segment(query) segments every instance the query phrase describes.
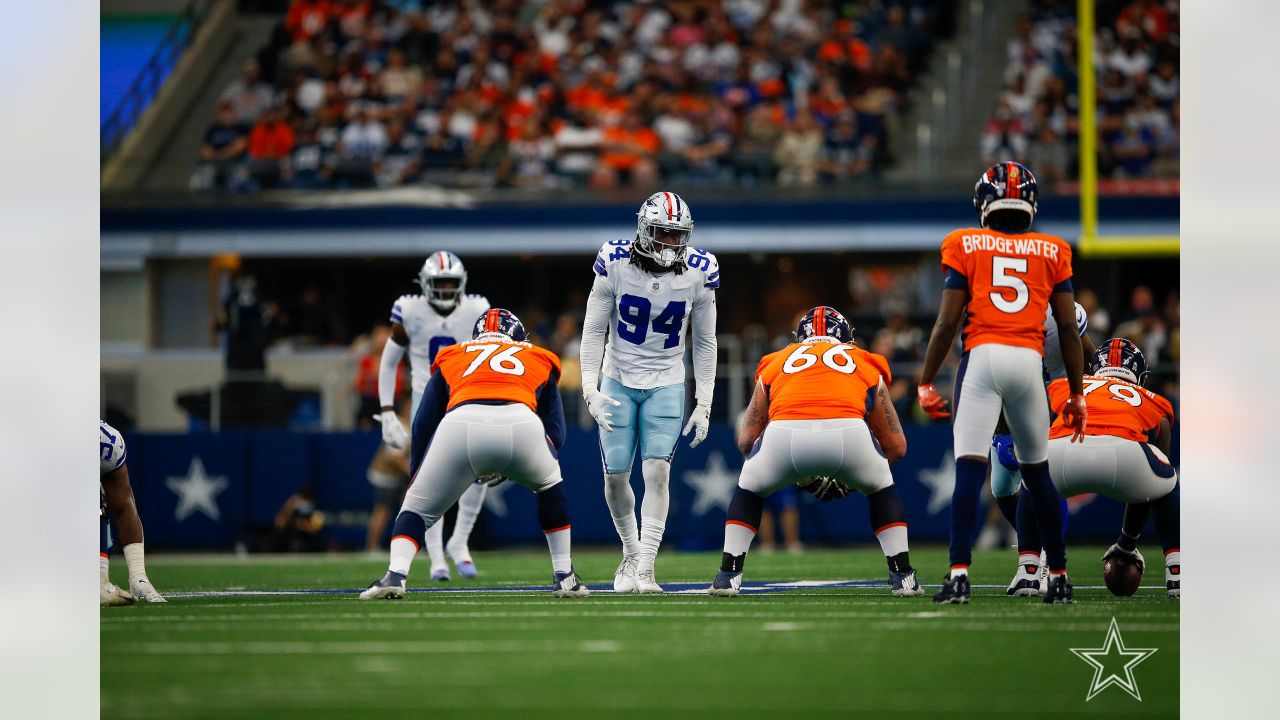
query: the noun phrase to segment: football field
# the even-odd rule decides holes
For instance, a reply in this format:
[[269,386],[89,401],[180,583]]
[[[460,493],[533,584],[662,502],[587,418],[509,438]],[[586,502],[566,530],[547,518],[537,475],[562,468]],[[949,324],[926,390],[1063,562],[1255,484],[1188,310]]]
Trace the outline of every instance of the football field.
[[[973,602],[966,606],[935,606],[929,599],[947,565],[945,548],[913,549],[912,559],[929,591],[925,598],[893,598],[887,590],[884,558],[873,548],[806,551],[802,556],[751,554],[744,577],[751,590],[736,599],[701,595],[715,573],[720,553],[662,553],[658,577],[670,590],[665,596],[614,596],[607,591],[619,556],[615,550],[579,551],[574,565],[594,594],[584,600],[559,600],[550,595],[550,563],[544,550],[477,553],[478,579],[428,585],[426,556],[419,555],[408,596],[402,601],[358,602],[355,594],[385,571],[385,558],[356,555],[238,557],[157,555],[147,559],[151,576],[170,603],[101,610],[101,700],[103,717],[225,718],[274,717],[646,717],[905,717],[1176,716],[1178,711],[1179,607],[1165,595],[1159,548],[1144,548],[1152,564],[1137,597],[1113,598],[1101,586],[1100,547],[1072,547],[1072,571],[1077,603],[1064,607],[1003,595],[1015,559],[1010,551],[975,553]],[[1085,702],[1096,671],[1070,649],[1101,649],[1114,617],[1126,647],[1158,649],[1131,670],[1141,702],[1114,684]],[[1105,666],[1123,678],[1126,659],[1114,649]],[[123,584],[123,563],[114,563],[113,578]]]

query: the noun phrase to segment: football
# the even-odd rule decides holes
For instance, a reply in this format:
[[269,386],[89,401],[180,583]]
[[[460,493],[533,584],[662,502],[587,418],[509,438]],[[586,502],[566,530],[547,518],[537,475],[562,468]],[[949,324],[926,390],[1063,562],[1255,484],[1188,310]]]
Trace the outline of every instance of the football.
[[1136,593],[1141,583],[1143,573],[1137,564],[1126,558],[1119,556],[1114,556],[1105,560],[1103,569],[1106,587],[1115,596],[1131,596]]

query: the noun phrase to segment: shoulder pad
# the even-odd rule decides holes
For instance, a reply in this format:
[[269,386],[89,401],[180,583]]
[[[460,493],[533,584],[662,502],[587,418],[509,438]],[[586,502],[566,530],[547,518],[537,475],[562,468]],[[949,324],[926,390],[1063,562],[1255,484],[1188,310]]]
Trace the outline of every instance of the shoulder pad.
[[120,432],[105,422],[100,421],[100,463],[101,475],[113,472],[125,464],[127,453],[125,442]]
[[419,294],[406,294],[399,297],[393,305],[390,316],[391,321],[403,325],[404,323],[404,314],[407,308],[412,302],[421,297]]
[[632,239],[621,238],[602,245],[595,259],[593,270],[598,276],[607,277],[609,267],[613,264],[623,260],[630,260]]
[[704,275],[704,287],[715,290],[720,284],[720,274],[718,261],[715,255],[706,250],[690,247],[686,255],[685,262],[689,269],[700,272]]

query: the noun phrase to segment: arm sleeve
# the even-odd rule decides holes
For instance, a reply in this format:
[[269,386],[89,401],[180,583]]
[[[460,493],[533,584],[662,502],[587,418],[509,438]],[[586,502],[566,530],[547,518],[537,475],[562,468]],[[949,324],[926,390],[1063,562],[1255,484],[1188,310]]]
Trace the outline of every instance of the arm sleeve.
[[424,457],[429,443],[446,411],[450,392],[449,387],[442,373],[436,371],[429,381],[419,405],[414,414],[411,435],[411,449],[410,478],[414,476]]
[[543,422],[545,433],[552,444],[557,450],[563,446],[566,434],[566,429],[561,396],[557,386],[558,376],[554,372],[541,387],[537,395],[537,413]]
[[709,406],[712,401],[718,357],[716,329],[717,314],[714,290],[706,289],[695,303],[692,321],[692,351],[694,370],[696,404]]
[[383,407],[394,406],[394,401],[398,371],[398,366],[405,352],[405,347],[398,344],[388,337],[381,358],[378,376],[378,392],[380,403]]
[[597,389],[608,331],[614,303],[613,292],[605,276],[597,276],[588,299],[580,345],[580,360],[583,391],[588,392]]
[[944,266],[945,273],[944,288],[964,291],[968,292],[968,280],[964,274],[949,266]]

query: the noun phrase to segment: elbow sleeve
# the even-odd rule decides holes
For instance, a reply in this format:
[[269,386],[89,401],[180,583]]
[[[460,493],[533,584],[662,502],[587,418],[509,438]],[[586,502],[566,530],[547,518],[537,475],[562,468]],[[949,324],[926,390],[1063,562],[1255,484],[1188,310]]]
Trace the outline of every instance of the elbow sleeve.
[[394,405],[398,366],[405,352],[405,348],[389,338],[385,344],[381,359],[378,380],[378,391],[380,404],[385,407]]

